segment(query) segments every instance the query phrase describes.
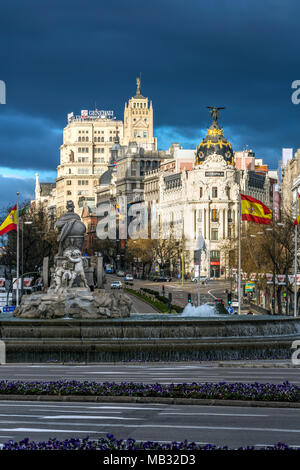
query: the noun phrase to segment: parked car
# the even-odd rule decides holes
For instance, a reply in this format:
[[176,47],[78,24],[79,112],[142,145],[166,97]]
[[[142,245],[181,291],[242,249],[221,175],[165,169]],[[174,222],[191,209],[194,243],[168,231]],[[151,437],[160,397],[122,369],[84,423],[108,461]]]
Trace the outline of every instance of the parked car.
[[120,277],[124,277],[125,276],[125,272],[120,270],[117,272],[117,276]]
[[132,275],[130,274],[126,274],[125,279],[125,281],[133,281],[134,280]]
[[113,281],[111,284],[111,289],[121,289],[122,287],[122,283],[119,281]]

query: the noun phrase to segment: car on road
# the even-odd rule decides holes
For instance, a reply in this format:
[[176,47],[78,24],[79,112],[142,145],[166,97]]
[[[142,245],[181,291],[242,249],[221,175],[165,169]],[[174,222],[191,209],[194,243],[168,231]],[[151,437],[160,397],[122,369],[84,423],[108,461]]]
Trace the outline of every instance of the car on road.
[[125,272],[120,270],[117,272],[117,276],[120,277],[124,277],[125,276]]
[[111,284],[111,289],[121,289],[122,287],[122,283],[119,281],[113,281]]
[[132,275],[130,274],[126,274],[125,278],[123,279],[126,281],[133,281],[134,280]]
[[172,278],[168,276],[160,276],[156,278],[151,279],[155,282],[171,282],[172,280]]
[[[207,283],[208,279],[208,277],[206,276],[200,276],[200,282],[203,284]],[[191,281],[194,282],[198,282],[198,276],[195,276],[191,278]]]

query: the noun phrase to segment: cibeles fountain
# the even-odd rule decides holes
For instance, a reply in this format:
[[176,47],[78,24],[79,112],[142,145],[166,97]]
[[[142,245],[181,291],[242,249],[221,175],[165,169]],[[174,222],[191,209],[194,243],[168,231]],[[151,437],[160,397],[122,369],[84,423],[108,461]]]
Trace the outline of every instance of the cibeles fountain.
[[[199,307],[187,306],[182,314],[163,314],[133,313],[131,298],[121,291],[108,291],[103,288],[103,263],[100,259],[96,269],[91,264],[89,257],[82,256],[85,226],[74,212],[74,205],[70,200],[67,205],[67,212],[57,220],[59,249],[50,271],[45,258],[43,265],[44,291],[22,297],[21,303],[12,316],[1,315],[0,326],[0,338],[5,344],[7,357],[6,361],[13,363],[20,362],[29,363],[61,362],[83,363],[125,361],[193,361],[290,358],[293,341],[300,339],[300,318],[265,315],[218,315],[210,305],[203,305]],[[51,274],[48,282],[49,270]]]
[[[130,313],[132,303],[129,297],[122,292],[108,292],[103,289],[104,280],[103,265],[98,267],[96,274],[94,269],[90,264],[90,258],[82,255],[82,251],[86,229],[78,214],[74,213],[74,205],[72,201],[67,201],[67,212],[57,219],[56,226],[59,231],[58,239],[59,245],[58,252],[54,259],[54,265],[51,269],[51,279],[49,288],[47,280],[47,265],[44,271],[44,284],[45,288],[43,292],[38,292],[22,297],[20,305],[14,312],[14,317],[25,318],[48,319],[68,318],[88,319],[128,317]],[[93,289],[96,281],[97,289]],[[102,258],[98,260],[102,263]]]

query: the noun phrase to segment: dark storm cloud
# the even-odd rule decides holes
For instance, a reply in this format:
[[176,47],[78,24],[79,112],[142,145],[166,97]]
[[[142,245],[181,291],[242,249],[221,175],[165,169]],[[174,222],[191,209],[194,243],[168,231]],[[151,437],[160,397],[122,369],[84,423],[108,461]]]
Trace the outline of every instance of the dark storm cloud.
[[0,174],[0,214],[1,218],[0,223],[1,223],[7,209],[13,207],[17,202],[17,197],[16,192],[20,192],[20,198],[19,200],[21,207],[23,203],[26,203],[35,198],[34,187],[35,189],[35,182],[33,178],[27,178],[5,177]]
[[62,138],[62,131],[54,127],[53,122],[45,119],[23,114],[20,114],[16,111],[11,112],[9,106],[7,112],[6,108],[0,115],[0,167],[23,168],[34,170],[53,170],[57,165],[59,161],[59,148]]
[[[13,142],[2,133],[0,143],[0,156],[9,155],[11,166],[29,167],[27,156],[31,156],[31,168],[55,168],[58,160],[58,149],[61,137],[53,130],[65,127],[67,112],[93,108],[114,109],[122,119],[124,102],[135,93],[135,77],[142,72],[142,92],[153,101],[155,113],[155,133],[166,145],[184,136],[185,146],[195,147],[210,121],[205,105],[225,105],[226,109],[220,119],[228,138],[237,145],[250,147],[275,168],[282,147],[299,147],[299,130],[300,108],[291,103],[291,82],[300,78],[298,58],[300,4],[295,0],[212,0],[208,2],[197,0],[154,0],[147,2],[132,0],[88,1],[22,0],[8,2],[1,7],[0,32],[1,47],[0,52],[0,78],[7,83],[7,99],[6,112],[0,107],[1,128],[10,129],[10,116],[15,112],[17,116],[23,116],[24,123],[18,120],[18,131]],[[41,159],[42,147],[45,156]],[[19,154],[23,146],[23,157]]]

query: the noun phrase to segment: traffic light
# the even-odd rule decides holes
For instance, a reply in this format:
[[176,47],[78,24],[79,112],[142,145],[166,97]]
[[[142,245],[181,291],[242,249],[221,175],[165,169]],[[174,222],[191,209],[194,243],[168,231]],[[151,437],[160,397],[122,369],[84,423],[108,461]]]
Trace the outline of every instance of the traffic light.
[[232,294],[233,293],[229,292],[227,294],[227,302],[229,306],[231,305],[232,301]]
[[188,293],[188,303],[191,303],[191,293]]

